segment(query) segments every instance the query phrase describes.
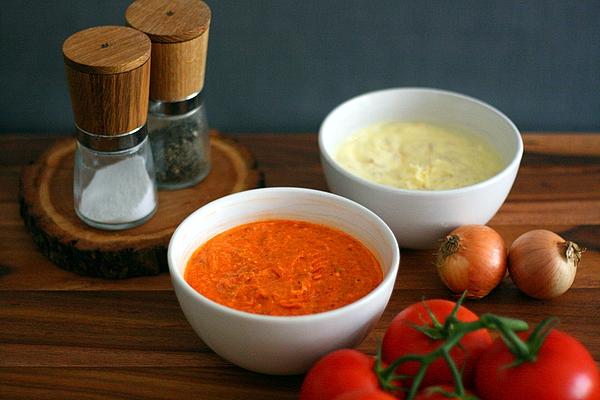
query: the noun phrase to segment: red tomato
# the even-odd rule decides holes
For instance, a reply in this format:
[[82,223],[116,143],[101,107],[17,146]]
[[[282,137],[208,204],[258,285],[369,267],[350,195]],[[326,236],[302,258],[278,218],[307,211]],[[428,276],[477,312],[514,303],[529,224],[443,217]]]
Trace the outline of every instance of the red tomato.
[[[453,386],[447,385],[441,385],[439,386],[429,387],[423,390],[416,396],[415,396],[414,400],[444,400],[461,399],[458,397],[447,397],[446,395],[434,389],[440,387],[445,391],[452,394],[455,390]],[[477,399],[471,393],[467,391],[465,398],[470,398]]]
[[343,393],[362,390],[379,390],[379,385],[378,380],[374,370],[374,358],[366,355],[358,351],[349,349],[341,349],[333,352],[325,356],[316,363],[308,372],[301,387],[300,396],[300,400],[332,400]]
[[378,389],[372,390],[363,390],[348,392],[334,398],[334,400],[397,400],[397,398],[386,392]]
[[[533,400],[600,400],[600,378],[598,368],[593,358],[584,346],[574,338],[563,332],[553,329],[546,338],[534,362],[526,362],[514,367],[506,368],[516,359],[499,337],[490,348],[482,354],[476,369],[476,383],[477,393],[486,400],[522,399]],[[524,338],[528,335],[519,335]]]
[[[425,301],[426,309],[423,302],[413,304],[402,311],[392,321],[384,336],[382,346],[383,359],[388,365],[396,359],[407,354],[426,354],[435,350],[442,344],[444,340],[434,340],[413,327],[416,325],[434,326],[427,309],[431,311],[438,321],[443,324],[454,308],[455,303],[450,301],[434,299]],[[475,362],[483,350],[491,345],[492,341],[487,330],[482,329],[465,335],[460,342],[460,346],[455,346],[450,353],[459,370],[464,370],[463,380],[467,386],[471,385],[474,372]],[[450,370],[444,360],[440,358],[430,365],[420,387],[434,386],[440,384],[453,384],[454,380]],[[406,362],[395,371],[400,374],[415,375],[420,365],[418,362]],[[464,322],[476,321],[479,317],[461,305],[457,314],[457,319]]]

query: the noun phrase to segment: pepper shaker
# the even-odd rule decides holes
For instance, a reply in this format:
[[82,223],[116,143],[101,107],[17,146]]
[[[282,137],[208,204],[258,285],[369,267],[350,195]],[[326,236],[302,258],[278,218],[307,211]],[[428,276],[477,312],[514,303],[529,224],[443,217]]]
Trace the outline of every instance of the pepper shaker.
[[70,36],[63,44],[63,53],[73,112],[77,139],[74,170],[74,201],[76,213],[84,222],[93,227],[112,230],[129,228],[141,224],[152,216],[158,206],[152,153],[149,145],[146,125],[149,89],[151,43],[147,36],[132,28],[113,26],[103,26],[86,29]]
[[157,185],[161,189],[179,189],[193,186],[205,178],[210,169],[210,155],[209,130],[203,102],[203,91],[210,19],[211,15],[210,8],[201,0],[137,0],[130,5],[126,12],[126,20],[130,26],[143,32],[149,36],[152,42],[152,58],[148,123],[149,137],[155,161]]

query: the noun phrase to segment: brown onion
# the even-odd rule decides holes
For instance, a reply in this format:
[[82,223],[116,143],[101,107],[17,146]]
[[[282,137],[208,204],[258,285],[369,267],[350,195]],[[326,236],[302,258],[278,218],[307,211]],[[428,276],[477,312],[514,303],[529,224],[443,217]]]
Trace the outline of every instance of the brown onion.
[[503,239],[496,231],[486,225],[466,225],[453,230],[443,241],[438,251],[436,263],[439,276],[447,287],[456,294],[461,294],[466,290],[466,298],[478,299],[485,296],[501,282],[506,273],[507,263],[507,250]]
[[564,239],[555,233],[547,230],[534,230],[521,235],[512,243],[509,253],[509,273],[516,286],[522,291],[532,297],[540,299],[549,299],[562,295],[570,288],[574,280],[578,264],[581,258],[581,253],[585,250],[575,243]]

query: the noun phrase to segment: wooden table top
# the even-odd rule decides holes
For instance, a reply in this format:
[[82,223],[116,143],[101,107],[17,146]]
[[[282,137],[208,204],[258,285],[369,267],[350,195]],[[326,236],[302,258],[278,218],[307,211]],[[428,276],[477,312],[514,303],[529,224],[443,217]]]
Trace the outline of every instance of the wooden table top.
[[[193,332],[180,310],[168,274],[117,281],[82,277],[58,268],[38,252],[21,222],[17,197],[21,165],[37,158],[52,142],[53,136],[2,135],[0,143],[0,398],[75,399],[135,398],[140,399],[178,398],[227,399],[296,399],[302,376],[274,377],[249,372],[229,364],[211,351]],[[574,285],[565,295],[550,301],[538,301],[520,294],[508,279],[484,300],[468,302],[467,306],[477,313],[489,312],[523,319],[533,324],[550,315],[560,317],[560,328],[572,334],[585,344],[596,360],[600,362],[600,134],[536,134],[524,134],[525,153],[517,180],[507,201],[490,223],[504,238],[508,246],[521,233],[534,228],[550,229],[586,247]],[[266,186],[298,186],[327,190],[319,161],[316,134],[244,134],[236,136],[255,156],[264,173]],[[393,316],[406,306],[423,298],[449,298],[449,294],[436,275],[432,251],[402,250],[402,258],[395,289],[384,316],[359,349],[372,354]]]

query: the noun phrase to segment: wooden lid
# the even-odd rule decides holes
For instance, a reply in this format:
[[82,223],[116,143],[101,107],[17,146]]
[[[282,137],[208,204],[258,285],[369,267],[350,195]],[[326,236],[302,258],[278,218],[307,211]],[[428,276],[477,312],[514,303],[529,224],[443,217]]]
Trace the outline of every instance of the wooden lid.
[[176,43],[190,40],[202,35],[209,27],[211,16],[210,8],[201,0],[137,0],[128,7],[126,14],[126,20],[129,25],[147,34],[153,42],[164,43]]
[[87,132],[98,135],[117,135],[129,132],[144,125],[146,121],[149,95],[150,60],[151,42],[147,36],[132,28],[112,26],[90,28],[73,34],[63,43],[63,53],[75,121],[78,127]]
[[210,19],[211,15],[210,8],[200,0],[137,0],[129,6],[126,12],[126,20],[129,25],[147,34],[152,40],[152,52],[150,94],[150,99],[166,102],[175,102],[185,100],[203,90]]
[[149,38],[141,32],[131,28],[116,26],[103,26],[86,29],[78,32],[67,38],[63,45],[64,62],[71,67],[81,72],[95,74],[112,74],[126,72],[139,67],[149,60],[151,49],[151,44]]

